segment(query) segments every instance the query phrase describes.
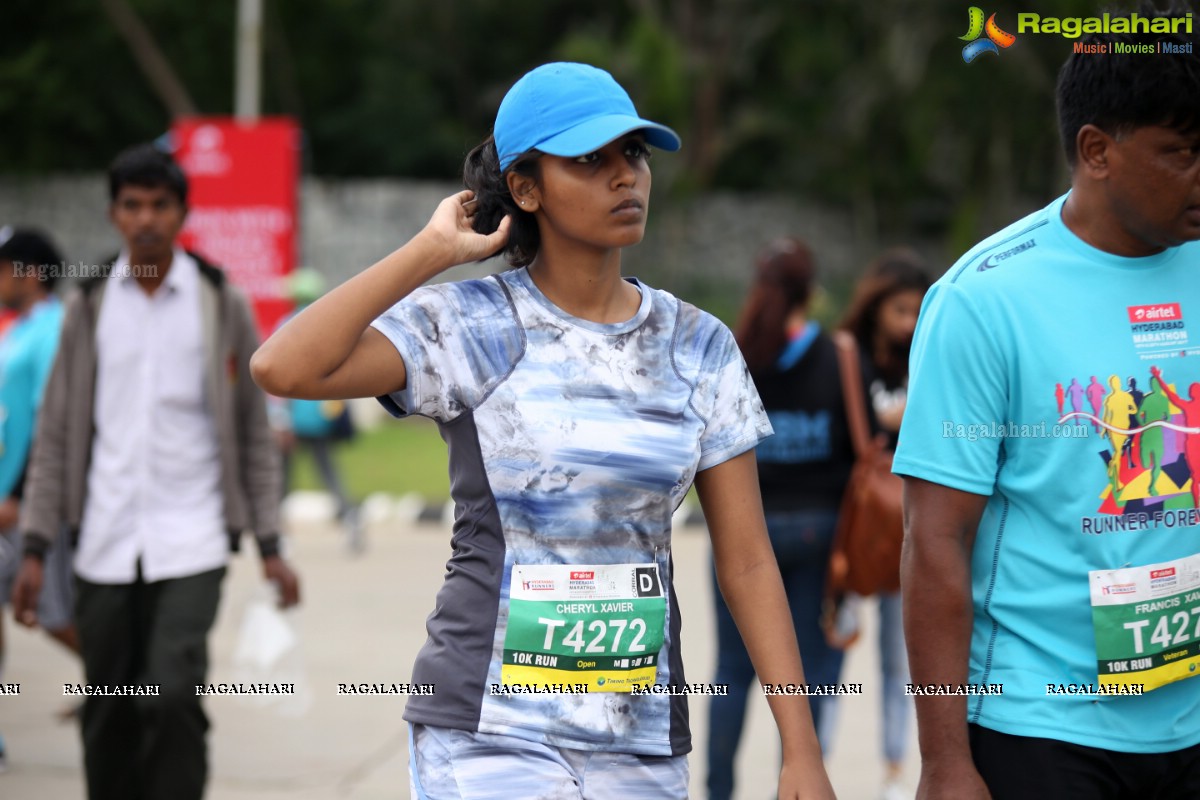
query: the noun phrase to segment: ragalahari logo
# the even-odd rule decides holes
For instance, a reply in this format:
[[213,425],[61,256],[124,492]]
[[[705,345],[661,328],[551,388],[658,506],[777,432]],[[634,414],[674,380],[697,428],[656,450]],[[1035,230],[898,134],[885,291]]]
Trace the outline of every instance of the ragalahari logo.
[[[984,12],[978,7],[971,6],[968,11],[969,17],[969,28],[967,33],[959,38],[970,43],[963,48],[962,55],[964,62],[970,63],[984,53],[999,54],[1000,49],[1007,49],[1016,41],[1015,36],[1002,30],[996,23],[994,12],[984,23]],[[985,34],[987,38],[979,38]]]

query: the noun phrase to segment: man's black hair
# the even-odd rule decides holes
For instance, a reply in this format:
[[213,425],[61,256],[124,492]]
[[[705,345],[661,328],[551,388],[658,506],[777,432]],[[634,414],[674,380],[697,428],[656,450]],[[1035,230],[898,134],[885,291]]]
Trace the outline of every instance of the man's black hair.
[[[1057,106],[1061,140],[1069,165],[1075,165],[1077,134],[1084,125],[1091,123],[1112,136],[1119,136],[1140,127],[1162,125],[1187,133],[1200,131],[1200,35],[1185,32],[1181,24],[1178,34],[1160,33],[1088,34],[1077,41],[1084,45],[1106,45],[1107,53],[1072,52],[1060,70],[1057,86]],[[1135,13],[1141,18],[1184,17],[1192,10],[1187,4],[1173,1],[1168,7],[1160,9],[1147,0],[1128,10],[1108,9],[1113,17],[1128,17]],[[1160,43],[1190,47],[1191,53],[1116,53],[1113,45],[1156,45]],[[1200,24],[1200,19],[1192,19],[1194,32]]]
[[122,187],[129,185],[147,188],[165,187],[176,195],[182,205],[186,206],[188,187],[186,178],[182,170],[173,158],[150,143],[133,146],[121,152],[114,160],[109,169],[109,185],[110,201],[114,201]]
[[59,275],[63,262],[62,256],[49,237],[41,231],[31,228],[13,228],[6,226],[0,229],[0,261],[10,262],[13,269],[29,270],[36,267],[38,278],[44,283],[47,290],[52,289]]

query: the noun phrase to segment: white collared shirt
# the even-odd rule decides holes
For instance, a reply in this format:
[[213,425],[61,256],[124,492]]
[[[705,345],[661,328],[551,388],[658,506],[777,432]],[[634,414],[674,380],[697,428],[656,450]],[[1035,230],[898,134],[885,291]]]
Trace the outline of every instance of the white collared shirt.
[[205,355],[198,265],[177,247],[165,279],[152,296],[140,287],[128,266],[128,251],[122,251],[108,280],[97,325],[97,369],[94,411],[95,427],[86,498],[75,568],[80,577],[97,584],[133,583],[140,558],[143,580],[151,581],[195,575],[224,565],[228,557],[228,539],[224,529],[217,431],[205,392]]

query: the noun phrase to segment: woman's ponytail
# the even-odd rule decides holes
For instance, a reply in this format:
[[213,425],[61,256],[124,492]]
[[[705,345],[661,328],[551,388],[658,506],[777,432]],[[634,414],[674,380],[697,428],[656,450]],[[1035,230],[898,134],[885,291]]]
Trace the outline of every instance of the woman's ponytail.
[[[464,187],[474,192],[477,205],[472,228],[478,233],[488,234],[496,230],[505,215],[512,216],[508,239],[503,249],[507,262],[514,267],[525,266],[532,262],[539,249],[540,235],[534,215],[521,209],[514,201],[504,175],[501,171],[494,138],[490,136],[466,155],[463,171]],[[538,153],[532,151],[519,157],[509,168],[524,175],[536,176]]]

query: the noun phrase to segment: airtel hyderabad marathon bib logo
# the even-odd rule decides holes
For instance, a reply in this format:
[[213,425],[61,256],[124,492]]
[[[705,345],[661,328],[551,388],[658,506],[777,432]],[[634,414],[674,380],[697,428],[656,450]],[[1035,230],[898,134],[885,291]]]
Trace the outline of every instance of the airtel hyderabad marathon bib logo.
[[[1057,17],[1025,12],[1017,14],[1016,34],[1056,35],[1069,40],[1077,40],[1086,35],[1125,34],[1166,35],[1193,34],[1193,13],[1189,11],[1182,16],[1162,16],[1148,17],[1133,13],[1123,16],[1106,13],[1089,17]],[[970,63],[985,53],[998,54],[1015,43],[1017,36],[1000,28],[994,13],[986,18],[982,8],[973,6],[968,9],[968,32],[958,39],[968,42],[962,52],[964,63]],[[1073,53],[1106,54],[1172,55],[1193,53],[1192,44],[1158,40],[1141,42],[1073,41]]]

